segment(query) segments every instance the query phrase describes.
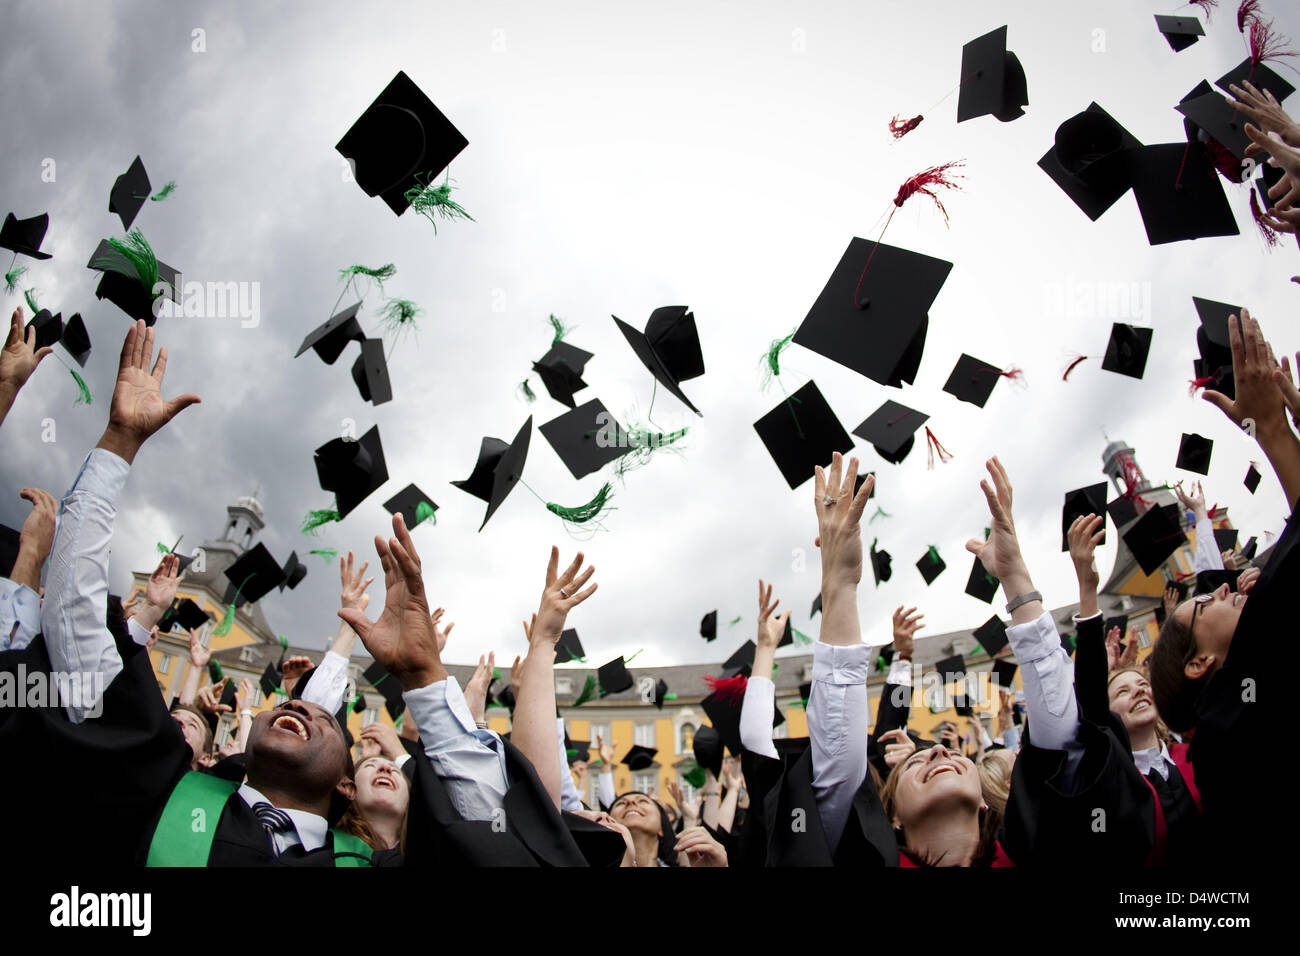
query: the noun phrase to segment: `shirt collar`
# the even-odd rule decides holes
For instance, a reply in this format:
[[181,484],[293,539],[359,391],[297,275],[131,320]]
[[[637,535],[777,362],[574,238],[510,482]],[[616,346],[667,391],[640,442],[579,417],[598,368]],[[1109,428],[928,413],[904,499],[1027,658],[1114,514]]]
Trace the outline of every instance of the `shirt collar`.
[[1173,763],[1166,745],[1162,742],[1157,745],[1149,748],[1134,751],[1133,755],[1135,763],[1140,773],[1145,776],[1158,767],[1162,770],[1166,762]]
[[[329,827],[325,818],[311,812],[293,808],[279,808],[289,816],[294,825],[298,839],[306,851],[318,850],[325,845]],[[247,783],[242,783],[237,793],[250,809],[256,804],[261,802],[272,803],[266,797]]]

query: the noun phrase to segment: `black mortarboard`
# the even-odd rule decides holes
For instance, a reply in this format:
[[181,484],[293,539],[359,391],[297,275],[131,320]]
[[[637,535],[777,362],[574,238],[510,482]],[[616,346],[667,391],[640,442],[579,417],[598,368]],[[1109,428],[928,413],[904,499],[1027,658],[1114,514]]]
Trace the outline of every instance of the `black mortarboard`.
[[423,521],[433,518],[438,506],[414,484],[411,483],[383,504],[385,508],[390,514],[401,513],[408,530],[414,528]]
[[39,251],[48,227],[49,218],[47,212],[24,220],[19,219],[10,211],[0,227],[0,247],[38,260],[45,260],[51,258],[51,254],[45,253]]
[[556,645],[556,654],[555,663],[560,664],[575,660],[585,659],[586,655],[576,630],[572,628],[568,628],[563,631]]
[[998,617],[994,615],[972,633],[981,646],[990,657],[994,656],[1009,643],[1006,624]]
[[164,633],[171,631],[176,624],[187,630],[197,630],[207,623],[210,618],[209,614],[201,609],[194,601],[188,598],[176,600],[159,621],[159,630]]
[[[228,706],[233,712],[236,701],[236,696],[237,690],[235,681],[231,680],[224,687],[218,703]],[[210,717],[215,720],[219,721],[218,714],[211,714]]]
[[[855,479],[853,493],[855,497],[868,477],[876,477],[876,472],[859,473]],[[873,482],[873,486],[868,496],[868,500],[875,498],[876,484]]]
[[854,237],[850,242],[837,266],[795,334],[793,341],[881,384],[897,386],[914,381],[922,357],[928,325],[928,313],[951,270],[952,263],[915,252]]
[[[755,655],[756,645],[753,640],[748,640],[722,664],[722,678],[729,678],[742,674],[748,677],[751,673]],[[766,677],[771,675],[759,675]]]
[[1136,520],[1138,516],[1135,499],[1121,495],[1107,505],[1107,512],[1117,528],[1121,528],[1131,522]]
[[702,619],[700,627],[700,635],[707,641],[712,641],[716,638],[717,622],[717,610],[709,611]]
[[704,769],[713,773],[715,777],[720,775],[724,754],[724,742],[715,722],[715,726],[701,725],[695,732],[693,743],[693,753],[697,764]]
[[0,576],[8,577],[11,573],[18,556],[21,536],[19,531],[0,524]]
[[810,618],[822,611],[822,596],[820,591],[814,600],[813,600],[810,611]]
[[812,686],[812,682],[804,682],[799,685],[798,691],[801,701],[806,701],[810,700]]
[[854,429],[853,434],[871,443],[876,452],[889,463],[897,464],[904,460],[913,447],[916,430],[925,424],[929,416],[892,400],[888,400]]
[[517,433],[512,442],[508,445],[500,439],[489,437],[483,438],[475,466],[470,476],[464,480],[451,482],[457,487],[486,502],[488,506],[480,530],[499,507],[522,476],[531,435],[532,421],[531,415]]
[[588,740],[566,740],[566,755],[567,763],[571,765],[577,761],[585,761],[589,760],[592,741]]
[[516,700],[513,688],[510,686],[505,686],[501,691],[496,694],[497,703],[513,712],[516,705]]
[[962,53],[957,119],[958,123],[984,115],[993,115],[1001,122],[1009,122],[1024,114],[1023,106],[1028,105],[1027,84],[1024,70],[1015,54],[1007,50],[1007,26],[1003,26],[965,44]]
[[1254,184],[1263,208],[1270,208],[1274,201],[1268,195],[1269,190],[1287,174],[1281,167],[1275,167],[1266,162],[1259,163],[1260,176],[1255,179]]
[[964,353],[960,357],[943,388],[944,391],[954,395],[961,400],[983,408],[991,395],[993,389],[1003,376],[999,368]]
[[282,593],[286,586],[292,590],[307,576],[308,568],[299,561],[296,551],[293,551],[283,567],[284,578],[279,585],[279,589]]
[[[1107,484],[1103,482],[1066,492],[1062,511],[1062,552],[1069,551],[1068,534],[1069,528],[1077,518],[1091,514],[1105,517],[1106,512]],[[1103,536],[1099,544],[1105,545],[1105,523],[1103,519],[1102,528]]]
[[792,490],[815,475],[815,467],[829,465],[834,452],[848,452],[853,446],[853,442],[814,382],[811,380],[754,423],[754,428]]
[[1177,468],[1201,474],[1207,476],[1214,441],[1198,434],[1191,434],[1183,433],[1176,462]]
[[1155,245],[1195,238],[1238,235],[1239,229],[1217,173],[1211,164],[1204,148],[1195,143],[1175,143],[1146,146],[1135,153],[1133,188],[1150,244]]
[[1106,617],[1103,622],[1103,635],[1108,634],[1111,628],[1114,627],[1119,629],[1121,641],[1127,636],[1128,630],[1128,614],[1121,614]]
[[1196,577],[1195,594],[1199,595],[1213,592],[1226,583],[1232,593],[1236,593],[1238,589],[1238,580],[1242,572],[1238,569],[1207,569],[1198,572]]
[[274,663],[268,663],[259,680],[260,687],[264,696],[268,699],[280,691],[280,683],[282,679],[282,673]]
[[59,342],[63,329],[62,313],[53,314],[47,309],[40,309],[29,321],[24,330],[24,341],[30,332],[35,331],[34,345],[36,349],[51,347]]
[[669,686],[662,678],[656,681],[654,692],[654,704],[658,709],[662,710],[663,705],[669,694]]
[[668,306],[657,309],[650,315],[644,334],[613,315],[614,320],[637,356],[660,383],[698,415],[702,415],[681,390],[679,383],[704,375],[705,369],[695,318],[686,306]]
[[367,497],[389,479],[378,427],[376,424],[359,439],[336,438],[315,449],[314,458],[321,489],[335,493],[340,520],[345,517]]
[[1232,365],[1229,324],[1229,317],[1234,314],[1240,316],[1242,309],[1238,306],[1193,296],[1193,303],[1200,321],[1196,337],[1200,358],[1194,361],[1194,368],[1197,378],[1213,379],[1208,386],[1222,393],[1230,399],[1235,399],[1235,381]]
[[370,197],[378,196],[399,216],[410,205],[404,194],[410,189],[433,185],[433,181],[469,143],[465,138],[405,73],[399,72],[336,145],[337,151],[352,162],[355,181]]
[[933,665],[934,669],[939,675],[944,684],[957,680],[963,680],[967,672],[966,664],[961,654],[957,654],[938,661]]
[[882,582],[889,581],[892,573],[891,562],[891,555],[885,550],[876,550],[874,539],[869,551],[873,574],[877,586]]
[[1143,145],[1094,101],[1088,108],[1058,126],[1053,147],[1039,160],[1038,165],[1091,220],[1095,221],[1132,187],[1132,157]]
[[1245,149],[1251,142],[1245,131],[1245,125],[1249,121],[1245,114],[1234,108],[1223,95],[1209,88],[1208,84],[1203,84],[1182,100],[1176,108],[1185,118],[1184,124],[1192,150],[1198,149],[1198,144],[1211,140],[1218,143],[1230,152],[1237,160],[1237,182],[1241,179],[1241,162],[1245,157]]
[[793,628],[790,618],[787,618],[784,627],[783,634],[777,645],[778,648],[793,645],[794,641]]
[[631,448],[624,431],[599,399],[592,399],[581,406],[539,426],[539,430],[575,478],[582,478],[597,471],[628,452]]
[[975,557],[965,590],[966,594],[973,596],[986,603],[992,603],[1000,584],[999,580],[987,572],[979,558]]
[[1161,567],[1168,557],[1186,543],[1177,505],[1171,504],[1152,508],[1123,533],[1122,537],[1145,574],[1152,574]]
[[[740,731],[740,712],[738,702],[734,703],[719,692],[715,691],[702,700],[701,706],[724,745],[734,755],[740,755],[743,747]],[[712,765],[706,764],[697,757],[697,762],[709,769],[714,769]],[[697,730],[697,742],[699,733]]]
[[917,568],[925,579],[927,586],[933,582],[946,567],[936,548],[930,547],[927,551],[916,563]]
[[1244,485],[1252,495],[1255,494],[1261,478],[1261,474],[1252,462],[1248,467],[1248,471],[1244,481]]
[[1102,365],[1103,369],[1139,379],[1143,377],[1152,339],[1153,329],[1138,327],[1123,323],[1113,323],[1111,332]]
[[79,366],[84,368],[91,353],[92,347],[88,332],[80,313],[75,313],[64,324],[60,342],[64,348]]
[[385,698],[385,707],[391,717],[394,721],[404,712],[405,704],[400,683],[397,679],[387,672],[383,666],[377,660],[367,667],[362,676],[364,681],[368,683]]
[[1002,688],[1009,690],[1014,689],[1014,677],[1019,665],[1007,658],[1001,658],[993,662],[991,670],[992,679]]
[[141,158],[137,155],[126,172],[117,177],[111,190],[108,211],[118,215],[122,223],[123,231],[129,231],[139,211],[148,200],[151,190],[150,181]]
[[1238,530],[1234,528],[1215,528],[1213,531],[1217,549],[1221,552],[1226,551],[1235,550],[1237,546],[1238,536]]
[[238,592],[238,596],[229,598],[222,603],[234,603],[238,606],[257,601],[279,585],[286,573],[272,556],[264,543],[260,542],[248,550],[227,568],[224,573],[230,583],[227,594]]
[[1258,541],[1256,536],[1252,536],[1240,550],[1244,558],[1249,561],[1254,559],[1257,552]]
[[954,696],[954,707],[956,715],[960,716],[969,717],[973,716],[973,709],[969,697],[963,692]]
[[597,674],[601,697],[607,696],[625,691],[633,687],[634,682],[625,665],[624,657],[620,656],[599,667]]
[[1196,42],[1198,38],[1205,35],[1205,31],[1197,17],[1184,17],[1165,15],[1155,15],[1156,24],[1174,52],[1180,52]]
[[1262,91],[1266,90],[1272,93],[1280,103],[1295,91],[1295,87],[1267,65],[1262,63],[1254,64],[1249,56],[1234,68],[1216,81],[1215,85],[1226,92],[1230,92],[1229,87],[1234,84],[1241,88],[1243,81],[1248,81],[1258,89]]
[[653,765],[657,749],[634,744],[620,762],[629,767],[633,772],[645,770]]
[[326,364],[334,364],[351,341],[365,342],[366,337],[357,318],[362,303],[359,302],[338,313],[325,323],[308,333],[295,354],[295,358],[302,355],[309,348],[313,349]]
[[533,363],[533,371],[538,375],[551,397],[572,409],[575,408],[574,393],[587,387],[581,376],[586,364],[594,355],[560,340],[554,343],[549,351],[539,360]]
[[384,353],[384,341],[379,338],[367,338],[362,341],[360,353],[354,363],[351,372],[353,380],[357,387],[362,399],[377,406],[393,400],[392,389]]
[[180,303],[179,272],[159,259],[156,260],[158,281],[164,287],[156,297],[152,288],[146,289],[133,265],[106,240],[102,240],[87,264],[88,268],[103,273],[94,293],[99,300],[107,300],[116,305],[132,320],[144,319],[149,326],[154,326],[163,298]]

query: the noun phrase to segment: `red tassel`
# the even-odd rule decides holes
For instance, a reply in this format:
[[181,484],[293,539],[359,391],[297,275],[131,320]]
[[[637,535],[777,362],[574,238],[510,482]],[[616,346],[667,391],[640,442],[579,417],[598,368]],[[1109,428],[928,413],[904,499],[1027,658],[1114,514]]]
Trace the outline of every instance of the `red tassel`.
[[1189,381],[1189,395],[1194,395],[1200,389],[1208,387],[1209,385],[1216,384],[1218,378],[1217,374],[1196,378]]
[[1214,167],[1230,182],[1236,184],[1242,181],[1242,167],[1230,150],[1217,141],[1211,140],[1203,144]]
[[1297,57],[1297,52],[1286,49],[1291,39],[1275,31],[1273,20],[1266,21],[1257,14],[1251,18],[1249,40],[1251,54],[1252,66],[1257,66],[1266,61],[1279,59],[1285,57]]
[[1080,355],[1071,361],[1064,370],[1062,377],[1062,381],[1068,381],[1068,377],[1070,374],[1078,365],[1087,360],[1088,356]]
[[1248,23],[1258,18],[1259,0],[1244,0],[1240,4],[1237,13],[1237,19],[1239,32],[1244,34]]
[[1217,7],[1218,0],[1190,0],[1190,4],[1201,7],[1205,13],[1208,22],[1210,19],[1212,10]]
[[1250,204],[1252,216],[1268,247],[1273,248],[1279,244],[1279,231],[1267,220],[1258,200],[1257,193],[1254,189],[1250,191]]
[[717,696],[730,705],[737,708],[741,706],[747,686],[747,677],[743,674],[730,678],[718,678],[706,675],[703,680]]
[[964,160],[950,162],[927,169],[909,178],[901,185],[893,202],[895,206],[900,208],[910,198],[918,193],[930,196],[944,217],[946,226],[948,223],[948,214],[937,194],[931,187],[941,187],[951,189],[960,189],[961,187],[949,177],[948,170],[963,166]]
[[923,115],[919,115],[907,120],[900,120],[896,114],[889,124],[890,131],[894,139],[898,140],[919,126],[923,119]]
[[953,457],[940,443],[929,427],[930,426],[926,426],[928,460],[927,469],[933,469],[935,453],[938,452],[940,463],[945,463]]
[[1006,371],[999,371],[998,374],[1009,379],[1019,381],[1023,381],[1023,371],[1017,367],[1013,367]]

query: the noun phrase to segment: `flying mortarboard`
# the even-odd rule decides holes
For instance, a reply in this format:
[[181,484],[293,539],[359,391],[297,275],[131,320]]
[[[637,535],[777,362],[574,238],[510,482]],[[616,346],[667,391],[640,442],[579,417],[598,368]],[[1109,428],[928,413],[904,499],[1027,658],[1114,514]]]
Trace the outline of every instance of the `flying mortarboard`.
[[555,663],[560,664],[569,662],[573,660],[584,660],[586,655],[576,630],[572,628],[567,628],[562,633],[556,645],[556,654]]
[[964,660],[960,653],[937,661],[933,666],[945,685],[956,680],[963,680],[967,672],[967,668]]
[[[87,264],[88,268],[103,273],[94,293],[99,300],[106,299],[116,305],[132,320],[144,319],[149,326],[154,325],[163,300],[180,301],[180,273],[156,257],[137,229],[124,240],[115,240],[116,246],[108,240],[102,240]],[[129,249],[133,255],[127,256],[121,248]]]
[[307,576],[308,568],[298,560],[297,551],[293,551],[283,567],[284,578],[279,585],[279,589],[282,593],[286,586],[292,590]]
[[50,259],[53,255],[39,251],[48,227],[49,217],[47,212],[21,221],[10,211],[0,227],[0,248],[9,250],[17,254],[40,260]]
[[1152,507],[1121,535],[1145,574],[1151,574],[1160,568],[1169,556],[1176,552],[1186,541],[1176,504]]
[[952,394],[962,401],[970,403],[983,408],[991,395],[993,389],[1001,378],[1006,377],[1000,368],[963,353],[960,357],[943,388],[945,392]]
[[1185,130],[1191,143],[1204,142],[1208,139],[1219,144],[1230,152],[1237,161],[1237,182],[1241,179],[1241,162],[1245,157],[1246,147],[1252,143],[1245,131],[1245,126],[1248,121],[1246,115],[1235,109],[1223,95],[1211,89],[1208,84],[1203,84],[1192,91],[1175,107],[1185,118]]
[[1006,625],[1000,618],[994,615],[972,633],[981,646],[990,657],[994,656],[1009,643]]
[[1261,474],[1257,469],[1253,463],[1251,463],[1244,481],[1244,485],[1252,495],[1255,493],[1261,478]]
[[747,677],[751,674],[756,649],[756,645],[753,640],[748,640],[722,664],[722,675],[724,679],[734,677],[742,674]]
[[716,638],[717,624],[717,610],[709,611],[702,619],[700,627],[700,635],[707,641],[712,641]]
[[810,618],[814,616],[822,611],[822,596],[820,591],[811,605],[810,614]]
[[256,546],[248,550],[227,568],[224,573],[229,582],[225,603],[233,603],[239,606],[257,601],[274,589],[284,580],[285,572],[272,556],[264,543],[259,542]]
[[[1107,510],[1106,502],[1107,494],[1107,484],[1103,482],[1066,492],[1062,512],[1062,552],[1069,551],[1068,532],[1070,527],[1077,518],[1091,514],[1105,517]],[[1098,545],[1105,545],[1105,523],[1103,519],[1102,528],[1103,536]]]
[[336,438],[315,449],[314,458],[321,489],[335,493],[337,508],[340,519],[344,518],[367,497],[389,479],[378,426],[374,425],[359,439]]
[[1214,528],[1213,533],[1217,548],[1220,552],[1232,550],[1236,550],[1238,538],[1238,530],[1234,528]]
[[1213,445],[1213,441],[1198,434],[1191,434],[1183,433],[1175,467],[1207,476]]
[[[707,725],[701,726],[696,730],[693,741],[693,754],[698,765],[716,776],[720,775],[724,754],[724,742],[715,721],[712,726]],[[710,714],[710,720],[715,719]]]
[[488,503],[480,532],[522,476],[531,435],[532,419],[530,415],[509,445],[498,438],[486,437],[482,440],[476,464],[470,476],[463,481],[452,481],[453,485]]
[[432,520],[436,523],[435,512],[439,507],[413,483],[411,483],[383,504],[385,508],[390,514],[401,513],[407,528],[412,529],[426,520]]
[[636,355],[653,375],[655,379],[698,415],[703,416],[681,390],[679,383],[704,375],[705,369],[695,318],[686,306],[669,306],[656,309],[651,315],[643,333],[614,316],[614,320]]
[[598,398],[593,400],[540,426],[539,430],[575,478],[584,478],[630,451],[630,444],[625,437],[625,433]]
[[405,711],[405,704],[400,683],[397,679],[387,672],[383,666],[378,661],[374,661],[363,673],[363,680],[368,683],[384,697],[386,709],[392,719],[396,720]]
[[268,663],[259,680],[260,687],[264,696],[269,699],[274,695],[281,692],[280,684],[282,679],[282,672],[272,663]]
[[888,399],[881,406],[854,429],[852,433],[871,443],[876,452],[887,461],[894,464],[901,463],[911,451],[914,444],[916,430],[925,424],[930,416]]
[[204,611],[192,600],[188,598],[175,600],[159,623],[160,632],[170,632],[177,623],[185,630],[196,630],[200,628],[210,620],[210,615]]
[[656,707],[661,710],[665,701],[676,698],[676,694],[670,694],[668,684],[662,679],[658,679],[655,685],[653,702]]
[[[469,144],[465,138],[405,73],[399,72],[336,145],[337,151],[351,161],[355,180],[367,195],[380,197],[396,215],[401,215],[411,203],[406,197],[407,190],[428,185]],[[427,181],[417,180],[417,175],[427,176]]]
[[1038,162],[1039,166],[1091,220],[1095,221],[1132,187],[1132,158],[1143,145],[1094,101],[1088,108],[1058,126],[1053,147]]
[[928,587],[946,567],[938,553],[937,548],[931,546],[923,556],[915,564],[925,580]]
[[1230,399],[1235,399],[1235,380],[1232,367],[1229,322],[1230,315],[1241,316],[1241,307],[1193,296],[1193,303],[1200,321],[1196,339],[1200,358],[1193,363],[1198,380],[1211,379],[1207,386],[1222,393]]
[[922,358],[928,326],[928,313],[951,270],[952,263],[915,252],[855,237],[851,240],[831,276],[794,335],[794,342],[884,385],[900,386],[914,381]]
[[1195,143],[1147,145],[1135,153],[1133,187],[1150,245],[1207,237],[1239,235],[1239,230],[1220,180],[1203,147]]
[[79,366],[84,368],[92,350],[91,342],[85,325],[80,313],[75,313],[64,324],[60,339],[60,343]]
[[[715,691],[702,700],[701,707],[709,719],[721,742],[734,755],[739,755],[743,748],[740,732],[740,709],[738,703],[734,703],[719,691]],[[709,769],[713,769],[712,764],[705,764],[697,755],[697,761]],[[696,731],[697,747],[700,732],[705,728]]]
[[1132,497],[1121,495],[1107,505],[1107,512],[1117,528],[1121,528],[1138,518],[1138,514],[1135,501]]
[[1007,27],[1003,26],[964,44],[962,54],[957,119],[958,123],[984,115],[992,115],[1002,122],[1009,122],[1023,115],[1023,107],[1028,105],[1027,84],[1024,70],[1015,54],[1007,50]]
[[1118,628],[1122,640],[1127,636],[1128,630],[1128,614],[1121,614],[1105,618],[1103,622],[1103,634],[1107,634],[1112,627]]
[[51,347],[59,342],[63,332],[63,322],[61,313],[53,314],[47,309],[41,309],[30,319],[24,330],[24,341],[30,332],[35,331],[34,345],[37,350],[47,347]]
[[1000,658],[993,663],[991,670],[992,679],[1002,688],[1009,690],[1014,689],[1014,676],[1019,666],[1012,660],[1005,658]]
[[330,318],[327,322],[313,330],[305,337],[294,357],[300,356],[309,348],[313,349],[326,364],[334,364],[351,341],[366,342],[366,337],[357,318],[362,302],[358,302]]
[[1248,81],[1259,90],[1271,92],[1280,104],[1295,91],[1295,87],[1267,65],[1263,63],[1256,64],[1252,62],[1252,57],[1248,57],[1216,81],[1215,85],[1226,92],[1230,92],[1229,87],[1234,84],[1241,88],[1243,81]]
[[878,588],[880,583],[889,581],[892,573],[891,562],[891,555],[886,551],[876,549],[876,540],[873,540],[869,553],[875,583]]
[[1238,589],[1238,580],[1242,571],[1238,569],[1207,569],[1198,572],[1196,578],[1195,594],[1199,595],[1213,592],[1226,583],[1232,593],[1236,593]]
[[566,756],[568,764],[572,764],[578,761],[587,761],[590,755],[591,745],[591,740],[566,740]]
[[117,177],[111,190],[108,211],[119,216],[124,231],[128,231],[140,210],[148,199],[151,189],[150,181],[141,158],[137,155],[126,172]]
[[1205,35],[1204,29],[1197,17],[1184,17],[1165,15],[1155,15],[1155,20],[1159,31],[1165,38],[1174,52],[1180,52],[1196,42],[1200,37]]
[[1152,339],[1153,329],[1138,327],[1123,323],[1113,323],[1102,366],[1103,370],[1114,372],[1138,379],[1143,377]]
[[600,696],[603,697],[623,692],[633,687],[634,682],[626,667],[624,656],[620,656],[599,667],[597,674],[600,690]]
[[834,452],[847,452],[853,447],[852,441],[814,382],[811,380],[754,423],[755,430],[792,490],[815,475],[815,468],[830,463]]
[[965,593],[987,603],[992,603],[1000,584],[997,578],[987,572],[979,558],[975,556],[965,591]]
[[362,399],[377,406],[393,400],[392,389],[384,353],[384,341],[378,338],[367,338],[362,341],[360,353],[352,366],[351,374]]
[[1254,559],[1257,552],[1258,541],[1256,536],[1252,536],[1241,549],[1241,553],[1246,560],[1250,561]]
[[620,762],[627,766],[634,772],[645,770],[653,765],[657,749],[634,744],[628,752]]
[[574,393],[587,387],[581,376],[586,364],[594,355],[565,342],[559,341],[554,343],[548,352],[539,360],[533,363],[533,369],[552,398],[572,409],[576,407]]

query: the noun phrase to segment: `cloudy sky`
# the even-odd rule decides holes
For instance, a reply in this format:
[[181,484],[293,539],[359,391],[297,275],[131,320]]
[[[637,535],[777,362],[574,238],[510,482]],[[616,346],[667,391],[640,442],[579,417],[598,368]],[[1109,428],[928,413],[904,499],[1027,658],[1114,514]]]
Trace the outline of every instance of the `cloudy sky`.
[[[78,408],[70,376],[53,358],[44,362],[3,427],[0,521],[18,527],[28,511],[16,490],[30,483],[62,495],[103,426],[126,316],[92,294],[98,276],[85,267],[98,241],[122,231],[106,204],[113,181],[140,154],[154,183],[178,182],[171,199],[146,205],[135,223],[187,281],[260,283],[260,323],[245,329],[237,318],[163,318],[157,329],[170,354],[165,393],[203,396],[139,456],[121,504],[110,575],[115,590],[156,561],[155,543],[185,536],[182,551],[220,533],[226,504],[260,487],[273,555],[322,546],[373,553],[371,537],[389,526],[382,501],[414,481],[439,503],[437,524],[415,531],[430,595],[457,623],[448,657],[464,662],[491,648],[508,662],[523,645],[519,622],[536,607],[550,544],[587,551],[601,590],[571,617],[593,659],[644,649],[641,664],[718,661],[753,632],[757,577],[771,579],[802,630],[819,583],[811,482],[791,492],[751,427],[782,395],[760,389],[759,357],[802,320],[853,236],[870,237],[902,180],[932,164],[965,159],[964,190],[945,198],[951,226],[922,198],[895,215],[885,241],[956,263],[934,307],[916,385],[889,390],[797,345],[784,355],[782,382],[792,392],[812,377],[849,431],[888,397],[922,410],[954,459],[929,471],[921,445],[899,466],[884,465],[864,442],[855,451],[879,474],[878,501],[892,516],[865,531],[894,555],[894,580],[861,590],[864,629],[883,640],[895,605],[920,605],[932,632],[978,626],[991,610],[962,592],[971,562],[962,545],[987,524],[979,482],[987,456],[1000,454],[1016,485],[1016,520],[1035,580],[1052,605],[1076,599],[1072,568],[1058,549],[1062,492],[1100,480],[1105,435],[1132,443],[1149,478],[1175,481],[1180,433],[1199,432],[1216,440],[1207,490],[1247,535],[1280,529],[1286,504],[1271,474],[1252,498],[1241,484],[1256,447],[1210,406],[1187,395],[1197,327],[1192,294],[1250,306],[1279,350],[1296,350],[1300,255],[1290,241],[1269,255],[1249,219],[1244,187],[1227,186],[1242,235],[1150,248],[1131,194],[1093,225],[1036,166],[1061,122],[1096,100],[1146,144],[1183,141],[1177,101],[1202,78],[1216,79],[1246,55],[1228,3],[1193,48],[1173,54],[1151,20],[1170,3],[958,3],[679,2],[637,8],[596,2],[387,4],[105,3],[36,1],[10,4],[3,37],[0,196],[21,217],[49,211],[48,262],[27,262],[42,304],[84,316],[96,347],[85,376],[96,401]],[[580,401],[598,397],[621,419],[646,412],[653,384],[609,316],[641,326],[656,306],[688,304],[697,318],[708,374],[684,385],[702,420],[660,389],[653,416],[664,428],[691,427],[681,454],[663,454],[619,486],[604,531],[580,543],[525,489],[517,489],[480,534],[484,504],[449,484],[470,474],[482,435],[510,438],[530,414],[538,425],[566,410],[544,394],[530,407],[514,388],[550,344],[549,312],[573,326],[569,341],[593,353]],[[400,218],[351,182],[334,144],[398,70],[405,70],[470,140],[450,172],[473,221],[433,226],[410,211]],[[344,265],[395,263],[387,291],[423,307],[420,329],[389,360],[396,400],[377,408],[361,402],[348,373],[354,352],[334,366],[293,354],[304,335],[331,315]],[[338,434],[345,419],[380,427],[391,480],[345,520],[310,540],[297,531],[304,512],[331,502],[317,484],[311,451]],[[1019,121],[954,121],[962,43],[1003,24],[1028,76],[1030,106]],[[299,589],[263,600],[268,620],[297,644],[321,647],[336,627],[337,569],[314,559]],[[1144,380],[1103,372],[1095,359],[1060,381],[1070,355],[1101,356],[1114,319],[1155,328]],[[960,353],[1026,371],[1023,390],[1001,382],[982,411],[941,391]],[[575,481],[536,431],[524,479],[549,501],[585,502],[603,478]],[[1125,315],[1086,305],[1085,296],[1136,282],[1144,307]],[[928,589],[912,564],[934,544],[949,567]],[[925,123],[898,144],[886,132],[890,116],[926,112]],[[1277,1],[1266,4],[1284,33],[1300,38],[1300,12]],[[698,638],[700,616],[717,607],[722,623],[717,645]],[[374,292],[361,313],[367,330],[378,327]],[[42,442],[42,420],[54,419],[56,441]]]

